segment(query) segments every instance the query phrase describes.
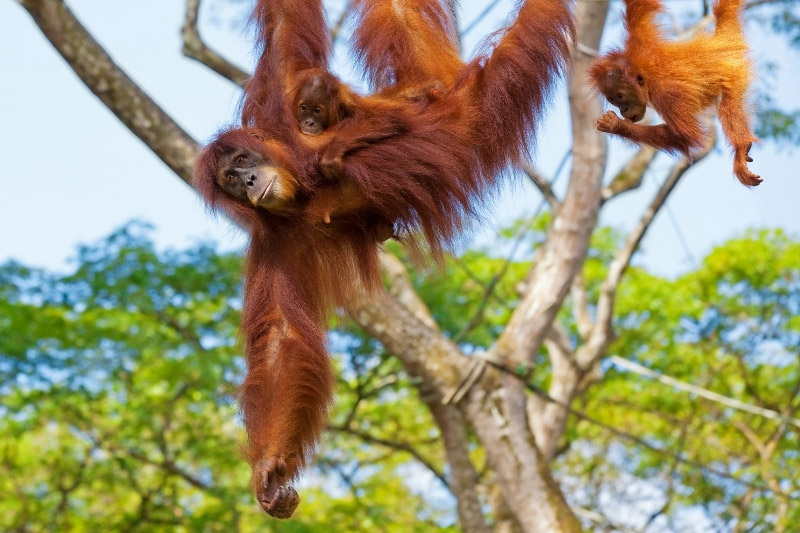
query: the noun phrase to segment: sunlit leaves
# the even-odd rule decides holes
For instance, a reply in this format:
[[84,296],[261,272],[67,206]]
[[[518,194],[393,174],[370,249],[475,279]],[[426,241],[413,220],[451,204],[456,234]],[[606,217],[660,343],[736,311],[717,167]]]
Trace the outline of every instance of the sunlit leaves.
[[[255,504],[250,490],[249,469],[239,453],[243,438],[234,394],[242,372],[242,348],[237,341],[240,316],[241,260],[239,254],[221,254],[205,243],[180,251],[155,249],[149,227],[134,222],[99,242],[79,249],[75,270],[65,276],[12,264],[0,266],[0,488],[0,531],[23,528],[86,531],[138,530],[145,531],[375,531],[428,531],[450,526],[456,520],[445,488],[435,492],[446,501],[432,504],[409,478],[425,479],[413,456],[342,432],[330,433],[319,464],[302,490],[303,503],[294,521],[271,522]],[[443,470],[441,450],[429,416],[396,364],[360,334],[342,330],[346,350],[339,366],[344,377],[339,395],[341,404],[331,423],[341,423],[358,401],[352,426],[372,438],[416,444],[439,472]],[[351,479],[339,473],[357,471]]]

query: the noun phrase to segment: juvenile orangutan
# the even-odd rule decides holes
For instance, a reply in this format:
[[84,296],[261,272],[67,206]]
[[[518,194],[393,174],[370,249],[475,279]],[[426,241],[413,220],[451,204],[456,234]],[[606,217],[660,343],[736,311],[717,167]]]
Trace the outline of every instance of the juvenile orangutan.
[[[644,143],[671,152],[679,152],[689,157],[703,145],[705,134],[699,120],[699,113],[718,102],[719,117],[724,133],[734,150],[734,172],[741,183],[747,186],[757,186],[763,180],[748,169],[749,153],[752,143],[758,140],[751,131],[745,109],[747,90],[752,76],[740,20],[743,0],[719,0],[714,7],[716,26],[714,33],[702,33],[685,42],[666,41],[662,36],[654,18],[664,9],[659,0],[626,0],[625,22],[628,34],[624,48],[612,51],[594,62],[589,73],[592,84],[619,110],[624,120],[610,110],[597,120],[597,127],[601,131],[618,135],[637,143]],[[647,126],[636,123],[643,118],[647,105],[651,105],[664,120],[664,124]]]

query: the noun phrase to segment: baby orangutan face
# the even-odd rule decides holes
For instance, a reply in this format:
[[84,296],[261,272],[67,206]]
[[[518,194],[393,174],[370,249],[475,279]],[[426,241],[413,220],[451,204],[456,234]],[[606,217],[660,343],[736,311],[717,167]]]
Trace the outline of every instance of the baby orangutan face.
[[641,92],[634,89],[636,88],[622,81],[607,91],[602,91],[608,102],[618,108],[622,116],[632,122],[638,122],[644,117],[646,110],[646,103],[639,94]]
[[350,93],[344,85],[330,73],[317,69],[310,69],[300,73],[294,83],[293,96],[293,113],[303,134],[310,135],[318,135],[337,124],[347,116],[352,105]]
[[641,121],[646,111],[648,101],[644,87],[645,81],[641,74],[634,75],[628,62],[621,58],[609,58],[611,59],[600,60],[595,64],[590,72],[598,89],[605,96],[609,103],[617,107],[624,118],[633,122]]
[[336,117],[332,117],[327,104],[327,95],[321,86],[309,85],[302,86],[298,94],[295,109],[295,114],[301,130],[304,134],[311,135],[319,135],[337,121]]
[[238,148],[220,157],[215,179],[220,188],[235,198],[249,202],[254,206],[263,208],[274,213],[284,212],[292,206],[297,189],[297,184],[291,174],[263,155],[255,151],[244,148]]

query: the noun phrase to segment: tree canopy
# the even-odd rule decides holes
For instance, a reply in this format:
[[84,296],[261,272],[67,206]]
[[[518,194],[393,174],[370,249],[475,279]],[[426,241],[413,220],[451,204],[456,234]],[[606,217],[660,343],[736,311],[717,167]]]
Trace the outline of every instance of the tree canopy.
[[[208,243],[181,250],[156,250],[149,226],[134,223],[77,252],[74,269],[64,275],[9,262],[0,268],[0,447],[2,461],[0,527],[4,530],[256,531],[266,525],[248,490],[248,468],[236,454],[244,436],[233,399],[243,363],[236,333],[240,303],[240,255],[219,253]],[[675,279],[664,279],[635,267],[621,286],[615,322],[619,334],[609,352],[676,379],[782,415],[776,420],[741,411],[605,363],[605,377],[576,404],[555,455],[555,467],[571,505],[603,515],[619,530],[651,523],[655,529],[773,531],[800,522],[796,412],[800,406],[800,242],[778,231],[753,232],[717,247],[696,269]],[[424,393],[424,383],[407,375],[397,360],[345,318],[330,333],[340,377],[336,408],[317,464],[306,482],[306,499],[295,521],[268,523],[273,531],[421,531],[458,530],[440,431],[416,392]],[[494,343],[516,300],[515,286],[524,281],[526,260],[538,241],[534,230],[520,247],[520,258],[511,261],[476,248],[448,258],[444,269],[425,272],[412,279],[445,333],[469,352]],[[584,271],[590,293],[602,279],[618,235],[607,229],[597,233]],[[486,491],[491,486],[483,446],[471,435],[470,452]],[[550,373],[542,370],[534,378],[537,391],[546,388]],[[565,313],[559,318],[570,338],[578,328]],[[506,245],[520,234],[513,228],[507,232]]]

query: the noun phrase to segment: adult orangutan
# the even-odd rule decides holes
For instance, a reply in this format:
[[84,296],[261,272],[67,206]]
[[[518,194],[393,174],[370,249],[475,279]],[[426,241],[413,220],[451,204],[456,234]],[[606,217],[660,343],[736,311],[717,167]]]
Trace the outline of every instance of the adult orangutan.
[[[698,116],[700,112],[719,101],[719,118],[724,132],[734,150],[734,172],[741,183],[747,186],[757,186],[763,180],[748,169],[749,151],[756,138],[751,131],[745,109],[746,93],[750,82],[751,72],[740,21],[743,0],[719,0],[714,7],[716,26],[714,33],[702,33],[686,42],[672,42],[664,40],[654,18],[664,9],[659,0],[626,0],[626,26],[628,34],[624,48],[609,53],[595,61],[590,70],[591,83],[623,114],[624,121],[611,110],[598,119],[597,126],[600,131],[616,134],[638,143],[644,143],[669,151],[680,152],[688,157],[703,144],[705,135]],[[637,124],[643,117],[649,103],[664,119],[664,124],[649,126]]]
[[[300,499],[288,485],[309,461],[323,428],[335,381],[325,348],[324,326],[331,306],[342,305],[355,290],[380,288],[377,252],[389,224],[402,239],[411,240],[421,231],[434,255],[454,239],[467,216],[532,140],[534,121],[542,116],[545,100],[569,61],[569,44],[574,34],[571,2],[560,0],[528,0],[521,3],[516,19],[490,52],[465,65],[458,57],[453,13],[445,0],[355,0],[355,48],[377,92],[370,96],[357,96],[353,107],[311,135],[303,132],[294,108],[299,81],[310,72],[326,71],[330,43],[320,0],[257,0],[255,16],[264,50],[244,97],[242,118],[245,128],[224,132],[202,152],[194,182],[212,208],[224,210],[250,230],[242,329],[246,344],[247,372],[240,394],[256,497],[270,516],[289,518]],[[328,173],[326,156],[339,153],[339,171]],[[328,79],[337,90],[353,94],[343,83]],[[431,97],[414,98],[421,91]]]

